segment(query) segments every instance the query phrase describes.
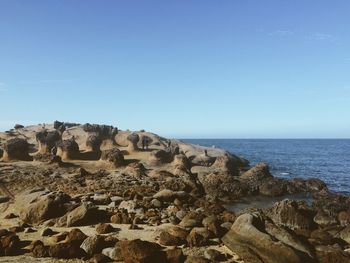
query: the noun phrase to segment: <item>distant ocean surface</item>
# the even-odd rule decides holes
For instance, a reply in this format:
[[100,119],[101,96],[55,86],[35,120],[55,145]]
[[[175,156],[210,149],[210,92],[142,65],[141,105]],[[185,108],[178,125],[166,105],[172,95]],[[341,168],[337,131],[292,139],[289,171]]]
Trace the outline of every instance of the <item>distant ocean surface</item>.
[[350,139],[183,139],[183,141],[204,146],[221,148],[249,160],[251,165],[261,162],[266,162],[269,164],[272,174],[277,177],[286,178],[293,178],[297,177],[306,178],[318,178],[324,181],[331,191],[350,195]]

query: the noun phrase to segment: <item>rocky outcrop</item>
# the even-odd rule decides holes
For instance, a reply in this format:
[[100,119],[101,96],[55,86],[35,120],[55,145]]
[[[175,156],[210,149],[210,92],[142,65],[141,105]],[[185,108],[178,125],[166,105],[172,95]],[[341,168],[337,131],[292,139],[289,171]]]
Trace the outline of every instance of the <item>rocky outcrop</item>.
[[4,143],[3,148],[3,154],[2,159],[3,161],[20,160],[27,161],[32,160],[32,158],[29,154],[29,146],[28,142],[24,139],[20,138],[12,138],[14,139],[10,139]]
[[82,124],[82,128],[87,134],[87,138],[85,143],[86,151],[89,152],[100,152],[102,145],[106,148],[111,148],[115,146],[116,145],[115,138],[118,132],[118,130],[116,127],[105,125],[91,124],[87,123],[83,125]]
[[204,189],[204,190],[208,197],[215,198],[226,197],[235,198],[244,196],[247,190],[246,190],[244,185],[241,185],[240,181],[235,177],[228,173],[224,173],[216,172],[217,173],[203,174],[198,175],[199,180]]
[[294,242],[293,237],[283,236],[288,232],[280,232],[278,226],[266,227],[261,214],[257,213],[248,213],[242,215],[237,218],[230,231],[222,239],[225,245],[240,256],[245,262],[256,263],[278,263],[282,262],[287,263],[292,263],[315,262],[315,261],[307,247],[300,242]]
[[231,154],[227,153],[226,153],[223,155],[218,156],[212,166],[212,168],[214,168],[219,170],[222,172],[226,172],[233,175],[237,175],[238,171],[237,170],[238,166],[238,162],[237,161]]
[[270,217],[276,224],[288,227],[288,228],[296,230],[297,229],[305,229],[309,230],[314,228],[315,226],[313,219],[315,215],[315,212],[309,209],[305,203],[286,199],[282,201],[275,203],[268,213]]

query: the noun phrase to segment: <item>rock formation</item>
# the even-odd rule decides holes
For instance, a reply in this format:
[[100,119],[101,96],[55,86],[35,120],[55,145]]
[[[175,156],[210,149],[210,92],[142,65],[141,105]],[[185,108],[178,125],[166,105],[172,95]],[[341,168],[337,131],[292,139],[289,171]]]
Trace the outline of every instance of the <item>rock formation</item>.
[[28,151],[29,149],[29,145],[27,141],[27,140],[20,138],[12,138],[14,139],[10,139],[4,143],[3,148],[3,153],[2,160],[5,161],[16,160],[20,160],[27,161],[32,159],[29,155]]
[[49,131],[45,129],[43,129],[43,130],[36,133],[36,139],[39,144],[39,146],[38,153],[41,154],[51,153],[51,150],[55,147],[57,142],[61,140],[61,133],[57,130]]
[[129,141],[128,147],[128,151],[130,152],[137,151],[139,150],[138,143],[140,140],[140,136],[136,133],[131,133],[131,134],[127,136],[127,140]]
[[101,158],[101,160],[106,161],[111,163],[117,168],[122,166],[126,164],[125,163],[124,157],[121,151],[117,148],[112,148],[114,149],[106,150],[102,151]]
[[80,155],[79,146],[73,137],[71,139],[59,141],[56,145],[57,149],[57,151],[56,155],[61,157],[62,160],[69,160],[80,159]]

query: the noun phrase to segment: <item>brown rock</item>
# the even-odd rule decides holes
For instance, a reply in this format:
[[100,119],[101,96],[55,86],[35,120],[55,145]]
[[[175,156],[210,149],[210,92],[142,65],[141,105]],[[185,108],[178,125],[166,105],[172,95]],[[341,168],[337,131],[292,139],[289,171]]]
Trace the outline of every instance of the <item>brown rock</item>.
[[312,229],[314,226],[313,218],[314,216],[314,212],[305,208],[305,206],[299,202],[292,200],[285,199],[285,200],[275,203],[269,214],[271,218],[276,224],[281,225],[288,227],[292,229]]
[[206,228],[202,227],[196,227],[192,229],[190,233],[187,237],[187,241],[190,247],[197,247],[207,245],[210,237],[210,233],[209,232]]
[[[263,263],[267,262],[272,263],[296,263],[313,262],[313,259],[306,254],[278,240],[278,238],[283,239],[286,232],[281,232],[274,227],[269,228],[269,234],[265,232],[264,225],[264,221],[262,217],[259,213],[253,213],[251,214],[247,213],[238,217],[234,223],[231,229],[222,239],[223,243],[230,249],[238,254],[245,262],[256,263]],[[288,237],[285,241],[292,244]],[[271,235],[272,234],[276,234],[277,238]]]
[[99,234],[107,234],[113,232],[115,232],[115,228],[114,228],[109,224],[103,223],[101,223],[96,226],[96,232]]
[[29,154],[28,152],[29,148],[29,144],[28,143],[25,139],[18,138],[14,138],[5,142],[3,146],[3,154],[2,159],[3,161],[18,160],[28,161],[32,160],[32,158]]
[[39,240],[35,240],[37,241],[33,241],[31,245],[31,252],[33,257],[40,258],[47,257],[49,256],[48,247],[44,246],[43,242]]
[[166,258],[168,263],[183,263],[185,259],[185,257],[181,249],[170,249],[165,252],[166,254]]
[[174,236],[170,234],[166,231],[162,231],[160,234],[159,242],[161,245],[168,246],[176,246],[181,245],[186,243],[186,239],[185,239],[178,237]]
[[165,253],[161,251],[161,247],[158,244],[140,240],[139,238],[135,240],[127,241],[121,241],[119,242],[125,263],[146,263],[165,262],[166,258]]

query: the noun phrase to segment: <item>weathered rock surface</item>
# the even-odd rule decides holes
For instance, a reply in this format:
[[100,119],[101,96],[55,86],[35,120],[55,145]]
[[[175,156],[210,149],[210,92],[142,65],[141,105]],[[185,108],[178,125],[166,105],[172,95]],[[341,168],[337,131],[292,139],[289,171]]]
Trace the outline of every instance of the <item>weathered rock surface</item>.
[[277,237],[272,235],[275,231],[266,232],[263,219],[259,213],[255,213],[251,214],[244,214],[238,217],[229,232],[222,239],[225,245],[238,254],[245,261],[253,263],[278,263],[282,262],[289,263],[294,263],[313,262],[313,259],[309,255],[302,251],[292,247],[289,244],[285,243],[278,239],[279,235]]

